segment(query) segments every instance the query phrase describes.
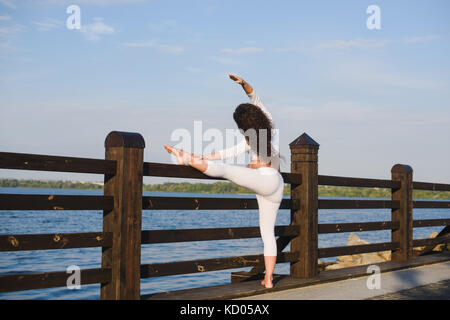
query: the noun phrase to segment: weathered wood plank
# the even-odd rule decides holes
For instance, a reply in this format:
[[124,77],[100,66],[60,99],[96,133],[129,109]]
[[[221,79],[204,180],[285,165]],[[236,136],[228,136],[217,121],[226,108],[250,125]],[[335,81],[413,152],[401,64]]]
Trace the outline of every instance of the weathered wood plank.
[[[205,241],[218,240],[234,239],[255,238],[260,237],[260,227],[236,227],[234,228],[208,228],[194,229],[148,230],[142,231],[141,242],[143,244],[167,243],[176,242]],[[280,236],[292,236],[298,234],[298,226],[287,225],[289,226],[275,226],[275,235]]]
[[417,190],[421,190],[440,191],[450,191],[450,184],[432,183],[425,182],[421,182],[413,181],[413,189]]
[[318,252],[319,258],[334,257],[344,255],[348,255],[364,253],[384,251],[397,249],[400,245],[398,243],[388,242],[379,243],[360,245],[344,246],[323,248],[319,248]]
[[398,208],[399,204],[399,201],[385,200],[327,200],[318,200],[319,204],[319,209],[373,209],[394,208]]
[[[142,199],[142,204],[143,210],[236,210],[240,209],[245,210],[258,210],[258,204],[256,198],[236,198],[190,197],[173,197],[151,196],[144,196]],[[280,206],[280,209],[290,209],[292,205],[291,199],[283,199]]]
[[415,200],[414,202],[413,200],[413,208],[450,208],[450,201],[419,201]]
[[413,242],[413,247],[432,246],[434,247],[439,244],[449,243],[450,241],[450,235],[448,234],[446,235],[434,238],[422,239],[414,239]]
[[422,227],[441,226],[446,226],[450,225],[450,219],[425,219],[421,220],[413,220],[413,227],[417,228],[418,227]]
[[0,235],[0,252],[5,251],[43,250],[54,249],[61,249],[84,248],[90,247],[111,246],[112,244],[112,233],[90,232],[92,233],[71,233],[49,234],[32,234]]
[[319,224],[319,234],[330,233],[353,232],[367,231],[382,230],[389,230],[394,228],[398,228],[399,224],[398,222],[386,221],[380,222],[371,222],[349,223],[327,224]]
[[[60,271],[56,272],[36,273],[30,273],[6,275],[0,276],[0,292],[20,291],[25,290],[40,289],[58,287],[66,286],[68,278],[72,275],[64,271]],[[103,283],[109,281],[111,276],[111,270],[102,268],[96,269],[80,269],[80,284],[82,285],[86,284]]]
[[103,196],[73,195],[46,195],[24,194],[0,194],[0,210],[102,210],[114,207],[113,206],[113,197]]
[[66,172],[89,173],[100,174],[115,173],[116,165],[115,161],[100,159],[96,159],[72,157],[56,156],[32,154],[0,152],[0,168],[5,169],[15,169],[28,170],[49,171]]
[[334,176],[318,175],[318,184],[321,185],[344,186],[349,187],[369,187],[374,188],[372,187],[383,188],[397,188],[401,186],[397,181],[377,179],[362,178],[346,177]]
[[[141,278],[157,277],[164,276],[213,271],[238,268],[253,266],[258,264],[264,259],[263,255],[246,255],[248,256],[243,256],[219,258],[199,260],[162,263],[149,264],[141,265]],[[277,263],[289,262],[294,260],[298,257],[298,253],[294,252],[283,252],[277,256]]]

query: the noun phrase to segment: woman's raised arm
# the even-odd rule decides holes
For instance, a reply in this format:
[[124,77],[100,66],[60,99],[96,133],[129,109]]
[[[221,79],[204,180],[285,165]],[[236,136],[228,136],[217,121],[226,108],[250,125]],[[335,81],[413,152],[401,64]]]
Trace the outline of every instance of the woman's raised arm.
[[265,107],[262,103],[259,97],[255,92],[253,89],[244,79],[233,74],[229,74],[228,76],[234,81],[242,86],[245,92],[248,96],[253,104],[261,109],[266,115],[273,124],[272,114],[271,116],[271,114]]

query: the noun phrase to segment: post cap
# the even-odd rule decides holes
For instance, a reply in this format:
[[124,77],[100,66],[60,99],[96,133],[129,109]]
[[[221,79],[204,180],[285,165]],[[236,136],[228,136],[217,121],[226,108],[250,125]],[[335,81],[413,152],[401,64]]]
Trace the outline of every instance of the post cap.
[[304,133],[302,135],[297,138],[289,144],[290,148],[300,147],[305,146],[316,148],[319,148],[319,144],[311,138],[308,134]]
[[144,139],[141,134],[137,133],[117,131],[111,131],[107,136],[105,140],[105,148],[117,147],[134,148],[142,149],[145,148],[145,143]]
[[412,173],[413,171],[412,167],[408,166],[410,165],[399,164],[395,164],[391,169],[391,173],[408,173]]

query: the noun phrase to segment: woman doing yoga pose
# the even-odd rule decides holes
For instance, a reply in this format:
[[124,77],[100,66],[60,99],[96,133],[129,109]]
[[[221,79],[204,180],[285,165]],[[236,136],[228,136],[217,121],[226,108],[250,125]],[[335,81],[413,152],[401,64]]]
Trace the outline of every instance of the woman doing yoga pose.
[[[282,199],[284,188],[284,182],[279,170],[280,157],[278,143],[278,130],[275,130],[271,114],[266,109],[252,87],[240,77],[230,74],[230,78],[242,86],[252,103],[239,104],[234,113],[233,117],[238,127],[244,134],[245,138],[235,146],[207,155],[195,155],[164,144],[167,151],[175,155],[179,164],[191,166],[209,176],[224,178],[238,185],[249,189],[255,192],[258,204],[260,231],[264,246],[265,276],[261,284],[267,288],[272,288],[273,272],[276,264],[277,248],[274,230],[277,213]],[[247,167],[222,163],[213,161],[232,157],[236,157],[245,152],[250,152],[251,160]],[[249,136],[252,132],[257,134],[253,134],[253,139]]]

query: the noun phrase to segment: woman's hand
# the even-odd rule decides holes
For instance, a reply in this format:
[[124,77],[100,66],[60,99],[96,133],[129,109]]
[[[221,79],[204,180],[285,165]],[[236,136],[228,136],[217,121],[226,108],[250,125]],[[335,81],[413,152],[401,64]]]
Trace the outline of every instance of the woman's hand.
[[228,74],[229,78],[236,82],[237,83],[241,85],[246,93],[246,94],[250,94],[253,92],[253,88],[243,79],[242,78],[232,74]]
[[237,83],[242,85],[245,82],[244,79],[241,78],[237,76],[232,74],[228,74],[229,78],[236,82]]

